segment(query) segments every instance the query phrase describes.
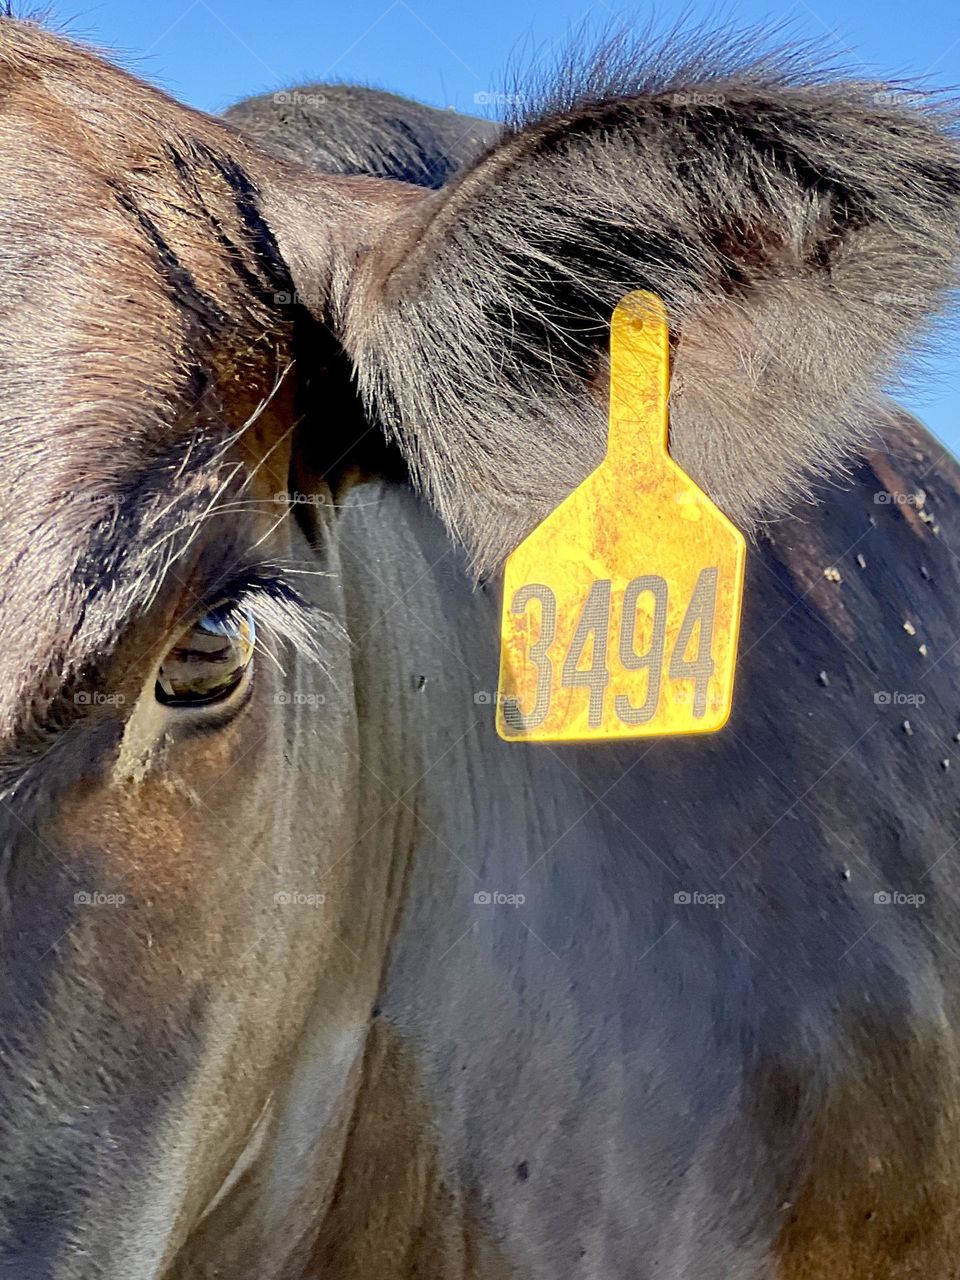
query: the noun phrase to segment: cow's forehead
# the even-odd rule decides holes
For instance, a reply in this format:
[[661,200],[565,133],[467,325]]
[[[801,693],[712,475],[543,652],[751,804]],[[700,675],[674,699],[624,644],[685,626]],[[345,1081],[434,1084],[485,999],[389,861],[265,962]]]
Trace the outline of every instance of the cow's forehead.
[[[0,106],[0,401],[0,723],[9,732],[33,686],[45,679],[58,650],[82,629],[88,604],[110,584],[95,581],[97,565],[119,582],[130,553],[141,551],[139,525],[163,497],[174,521],[204,507],[216,482],[218,445],[243,423],[243,415],[274,377],[285,328],[268,304],[286,276],[252,212],[242,168],[215,132],[195,125],[193,116],[106,66],[43,35],[0,21],[0,69],[6,62],[10,88]],[[202,472],[179,465],[191,449]]]

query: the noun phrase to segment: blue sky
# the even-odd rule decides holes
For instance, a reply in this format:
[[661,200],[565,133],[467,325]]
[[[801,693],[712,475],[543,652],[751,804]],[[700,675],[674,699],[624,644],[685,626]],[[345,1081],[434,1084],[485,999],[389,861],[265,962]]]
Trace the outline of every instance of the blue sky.
[[[783,5],[742,0],[720,6],[694,2],[619,5],[603,0],[487,0],[481,5],[423,0],[174,0],[151,5],[142,0],[56,0],[47,6],[53,20],[73,34],[108,50],[130,69],[197,107],[214,111],[247,94],[307,80],[350,80],[384,87],[438,105],[484,115],[496,114],[483,100],[503,87],[507,69],[552,59],[582,25],[596,33],[611,25],[672,24],[682,13],[717,26],[786,22],[793,36],[822,38],[850,64],[885,77],[919,79],[938,87],[960,86],[960,6],[943,0],[827,0],[785,0]],[[942,335],[937,355],[912,372],[903,401],[957,454],[960,449],[960,330]]]

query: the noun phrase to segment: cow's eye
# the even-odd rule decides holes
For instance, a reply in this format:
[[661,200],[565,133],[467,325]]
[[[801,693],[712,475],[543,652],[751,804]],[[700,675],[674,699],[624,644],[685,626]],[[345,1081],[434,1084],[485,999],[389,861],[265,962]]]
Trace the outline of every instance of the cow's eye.
[[252,661],[255,645],[255,627],[251,611],[234,601],[224,600],[212,608],[184,633],[166,655],[158,672],[155,692],[157,700],[167,705],[192,706],[223,700],[239,687]]

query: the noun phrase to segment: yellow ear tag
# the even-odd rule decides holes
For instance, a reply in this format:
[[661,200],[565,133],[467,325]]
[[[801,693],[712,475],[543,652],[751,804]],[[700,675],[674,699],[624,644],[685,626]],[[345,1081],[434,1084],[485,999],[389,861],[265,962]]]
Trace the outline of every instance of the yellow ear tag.
[[614,312],[611,328],[611,379],[608,448],[603,462],[521,544],[506,561],[497,722],[498,734],[508,741],[558,741],[608,739],[716,731],[726,723],[731,707],[744,576],[745,541],[742,535],[668,454],[669,332],[665,306],[654,294],[636,291],[623,299]]

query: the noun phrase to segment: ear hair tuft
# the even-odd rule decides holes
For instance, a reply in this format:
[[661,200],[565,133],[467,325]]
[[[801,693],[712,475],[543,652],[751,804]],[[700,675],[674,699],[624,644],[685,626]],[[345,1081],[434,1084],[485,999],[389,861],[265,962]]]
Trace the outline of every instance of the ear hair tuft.
[[639,58],[628,44],[608,45],[577,80],[569,75],[449,186],[399,215],[367,256],[350,301],[345,339],[371,410],[400,441],[418,479],[483,572],[497,563],[600,460],[606,435],[606,349],[609,318],[620,296],[638,287],[655,291],[667,303],[676,344],[671,397],[673,455],[741,527],[784,511],[851,455],[885,411],[882,389],[895,374],[905,348],[945,309],[956,282],[960,160],[952,107],[930,94],[813,73],[799,52],[762,53],[759,38],[691,37],[682,49],[674,37]]

